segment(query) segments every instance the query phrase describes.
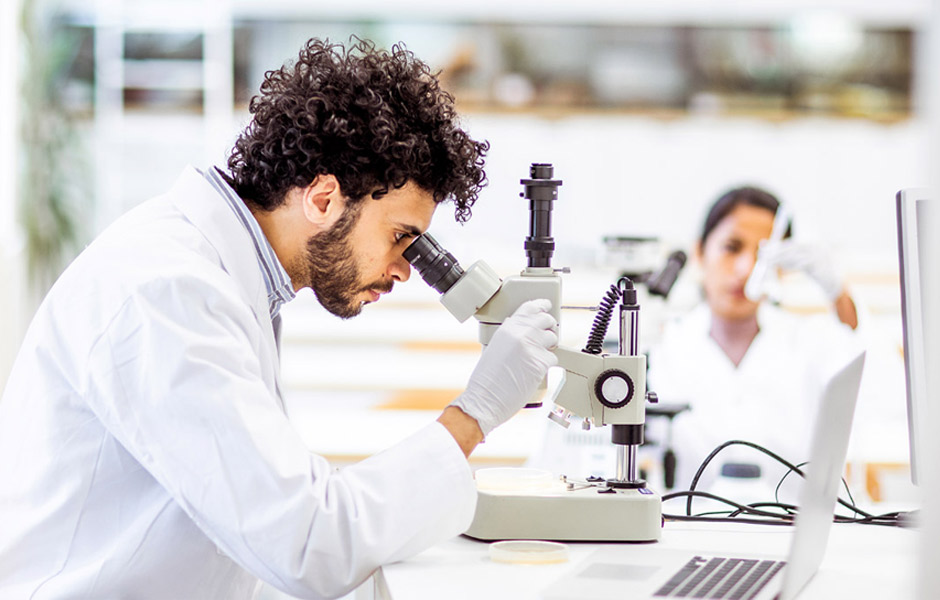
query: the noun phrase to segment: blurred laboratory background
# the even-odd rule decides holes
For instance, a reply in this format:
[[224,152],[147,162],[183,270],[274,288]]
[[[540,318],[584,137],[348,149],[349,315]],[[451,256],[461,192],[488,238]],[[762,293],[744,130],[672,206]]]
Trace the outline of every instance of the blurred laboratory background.
[[[385,47],[401,42],[439,72],[473,137],[490,141],[486,188],[466,225],[457,225],[448,206],[440,207],[430,232],[466,266],[482,258],[504,276],[524,268],[528,213],[519,182],[533,162],[551,162],[562,184],[554,211],[555,267],[566,267],[564,299],[571,306],[594,306],[620,273],[657,271],[675,249],[691,253],[707,207],[730,187],[751,184],[769,189],[789,206],[799,238],[829,250],[865,317],[871,369],[865,384],[884,401],[877,410],[860,408],[860,426],[880,429],[876,444],[857,434],[853,448],[856,482],[873,501],[907,498],[910,494],[894,195],[900,188],[927,186],[929,141],[922,105],[928,62],[921,46],[930,0],[778,0],[744,3],[733,0],[441,2],[422,0],[347,0],[340,2],[273,0],[6,0],[2,10],[0,120],[0,382],[2,386],[35,305],[65,264],[120,213],[169,187],[184,166],[224,165],[231,143],[249,119],[248,104],[267,71],[291,59],[310,36],[345,42],[353,34]],[[456,322],[416,276],[354,321],[340,322],[304,293],[285,310],[283,375],[290,413],[314,449],[341,464],[377,451],[426,422],[460,391],[479,353],[474,324]],[[668,298],[650,298],[640,335],[645,346],[654,342],[664,320],[694,304],[701,296],[695,263],[690,260]],[[477,452],[475,464],[523,464],[539,436],[524,416]],[[830,310],[819,291],[796,276],[785,282],[782,306],[808,314]],[[562,342],[581,347],[589,331],[590,312],[573,310],[562,313]]]

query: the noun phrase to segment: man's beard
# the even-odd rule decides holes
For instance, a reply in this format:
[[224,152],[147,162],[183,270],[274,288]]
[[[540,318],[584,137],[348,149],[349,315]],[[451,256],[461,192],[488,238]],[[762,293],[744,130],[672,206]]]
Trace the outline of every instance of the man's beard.
[[362,303],[356,299],[363,291],[370,290],[386,293],[392,290],[393,281],[381,281],[364,284],[349,241],[349,235],[358,220],[360,207],[348,207],[332,229],[315,234],[307,242],[306,265],[309,283],[320,304],[331,313],[343,319],[348,319],[358,315],[362,309]]

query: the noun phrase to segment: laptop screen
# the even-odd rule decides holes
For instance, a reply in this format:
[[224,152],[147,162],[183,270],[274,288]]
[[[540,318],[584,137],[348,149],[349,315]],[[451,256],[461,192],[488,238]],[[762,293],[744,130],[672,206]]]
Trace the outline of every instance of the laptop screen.
[[825,552],[845,462],[865,356],[863,352],[836,374],[827,386],[820,403],[811,446],[810,461],[806,468],[806,478],[801,490],[800,509],[795,521],[794,537],[784,573],[784,582],[780,600],[793,599],[818,570]]

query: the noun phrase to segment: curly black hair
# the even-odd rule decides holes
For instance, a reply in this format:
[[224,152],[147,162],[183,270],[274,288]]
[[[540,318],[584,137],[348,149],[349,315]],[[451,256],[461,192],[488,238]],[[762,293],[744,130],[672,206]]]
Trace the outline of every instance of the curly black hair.
[[487,183],[483,165],[489,142],[477,142],[458,126],[453,96],[441,88],[436,75],[401,44],[393,45],[390,51],[377,50],[373,42],[352,37],[347,50],[340,44],[314,38],[307,42],[295,62],[266,73],[259,93],[248,104],[254,119],[236,141],[228,162],[232,184],[241,197],[263,210],[272,210],[283,202],[288,189],[307,186],[319,175],[334,174],[345,196],[354,203],[369,195],[376,199],[410,181],[432,194],[435,201],[454,200],[457,221],[465,223],[482,187]]

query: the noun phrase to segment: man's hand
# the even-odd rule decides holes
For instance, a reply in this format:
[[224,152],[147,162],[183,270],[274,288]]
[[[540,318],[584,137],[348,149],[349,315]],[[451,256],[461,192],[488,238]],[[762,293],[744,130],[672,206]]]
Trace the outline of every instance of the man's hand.
[[551,305],[550,301],[542,299],[529,301],[523,304],[499,327],[484,351],[470,378],[465,392],[447,408],[455,407],[476,421],[484,436],[519,411],[534,393],[546,374],[548,368],[557,364],[557,359],[551,350],[558,344],[557,321],[549,312]]

